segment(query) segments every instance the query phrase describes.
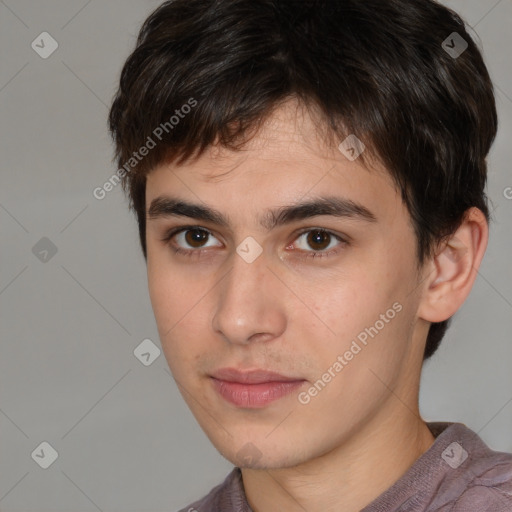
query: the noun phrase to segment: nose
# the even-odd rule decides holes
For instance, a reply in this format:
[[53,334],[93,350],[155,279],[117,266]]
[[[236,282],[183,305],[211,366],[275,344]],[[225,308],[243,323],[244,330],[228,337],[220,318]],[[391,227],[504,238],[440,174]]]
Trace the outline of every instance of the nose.
[[224,279],[219,282],[217,303],[212,320],[212,326],[215,332],[219,334],[229,343],[242,345],[257,341],[269,341],[282,335],[286,327],[286,315],[284,285],[273,273],[268,266],[263,254],[251,263],[247,263],[236,253],[233,258],[233,266]]

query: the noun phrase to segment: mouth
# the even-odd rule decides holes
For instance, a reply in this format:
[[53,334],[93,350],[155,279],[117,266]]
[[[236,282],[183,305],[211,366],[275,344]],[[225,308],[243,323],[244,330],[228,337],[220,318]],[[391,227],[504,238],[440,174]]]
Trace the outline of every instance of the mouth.
[[241,408],[261,408],[288,395],[305,383],[305,379],[283,375],[275,372],[261,369],[242,371],[232,368],[225,368],[216,371],[210,376],[214,388],[222,398],[234,405]]

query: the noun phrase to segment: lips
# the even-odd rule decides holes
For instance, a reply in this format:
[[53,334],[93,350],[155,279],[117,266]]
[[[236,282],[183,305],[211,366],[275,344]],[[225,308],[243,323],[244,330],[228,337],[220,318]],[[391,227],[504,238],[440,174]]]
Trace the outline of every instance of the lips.
[[248,384],[258,384],[270,382],[286,382],[303,381],[304,379],[282,375],[278,373],[266,370],[260,369],[242,371],[234,368],[223,368],[212,373],[212,377],[223,381]]
[[251,409],[262,408],[273,402],[286,396],[297,390],[304,384],[305,380],[283,375],[275,372],[260,369],[245,371],[238,370],[233,368],[226,368],[215,371],[211,376],[211,381],[214,388],[223,399],[240,408],[246,408]]

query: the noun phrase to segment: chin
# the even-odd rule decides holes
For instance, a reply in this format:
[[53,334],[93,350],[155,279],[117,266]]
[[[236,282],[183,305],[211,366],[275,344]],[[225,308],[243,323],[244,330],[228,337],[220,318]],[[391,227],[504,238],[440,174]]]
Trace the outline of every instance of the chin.
[[[228,446],[215,446],[222,456],[234,465],[243,469],[265,470],[287,468],[293,467],[305,462],[308,458],[305,453],[297,453],[295,446],[284,446],[281,444],[278,451],[274,445],[270,446],[263,435],[261,441],[235,441],[232,439]],[[234,446],[240,447],[234,451]]]

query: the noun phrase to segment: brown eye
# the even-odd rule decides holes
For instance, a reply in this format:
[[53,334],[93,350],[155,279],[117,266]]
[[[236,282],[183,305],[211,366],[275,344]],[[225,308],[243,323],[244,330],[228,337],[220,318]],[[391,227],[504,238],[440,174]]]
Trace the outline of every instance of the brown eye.
[[301,231],[298,236],[290,247],[297,249],[298,256],[305,258],[323,258],[333,256],[337,254],[350,244],[346,238],[322,228],[314,228]]
[[183,227],[171,230],[162,240],[171,246],[176,253],[191,255],[194,254],[198,255],[202,253],[202,249],[206,249],[217,246],[218,247],[223,245],[215,242],[219,240],[207,230],[199,227],[190,226]]
[[325,250],[329,245],[331,239],[331,235],[327,232],[319,230],[314,230],[307,233],[307,242],[312,249],[320,251]]
[[209,233],[203,230],[195,228],[197,229],[190,229],[185,232],[184,238],[186,243],[190,246],[196,248],[201,247],[204,242],[208,241]]

